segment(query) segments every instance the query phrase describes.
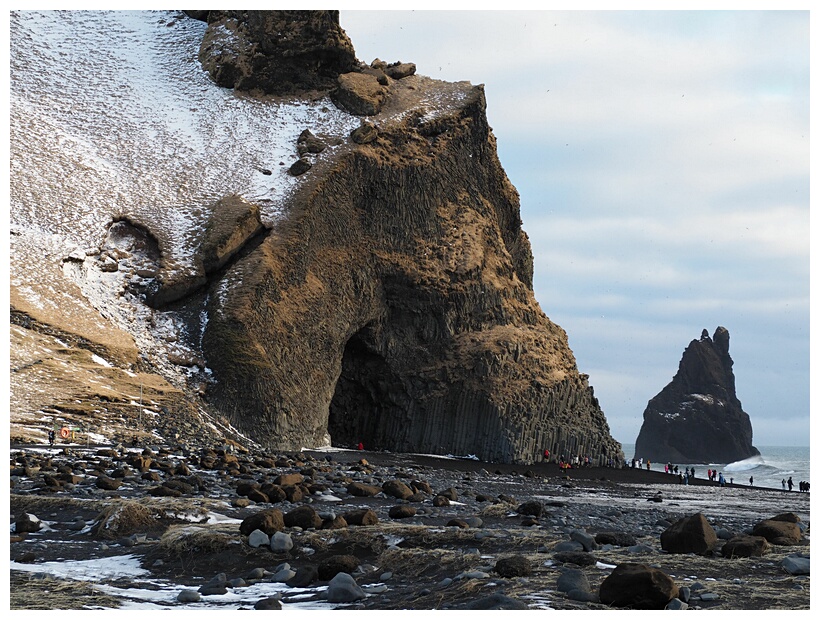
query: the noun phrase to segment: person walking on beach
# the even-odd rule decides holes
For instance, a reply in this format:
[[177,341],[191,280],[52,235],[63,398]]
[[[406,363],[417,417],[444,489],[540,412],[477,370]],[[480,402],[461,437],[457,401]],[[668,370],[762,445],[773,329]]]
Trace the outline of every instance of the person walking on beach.
[[786,480],[784,479],[781,480],[782,490],[786,490]]
[[48,431],[48,438],[49,444],[52,448],[55,442],[56,434],[54,430],[54,429],[52,429]]
[[721,471],[718,475],[718,480],[719,484],[721,487],[725,486],[725,478]]
[[544,461],[548,463],[549,461],[550,456],[550,452],[548,449],[544,449],[543,455],[544,459]]
[[793,485],[792,477],[790,476],[787,482],[789,492],[790,491],[792,491]]
[[750,486],[753,486],[753,476],[750,476],[749,480]]

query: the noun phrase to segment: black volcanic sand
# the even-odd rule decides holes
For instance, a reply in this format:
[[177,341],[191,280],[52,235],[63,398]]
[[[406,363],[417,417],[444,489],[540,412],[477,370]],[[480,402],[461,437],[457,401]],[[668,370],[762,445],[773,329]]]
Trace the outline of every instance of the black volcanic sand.
[[[614,566],[624,562],[654,565],[691,591],[689,609],[809,609],[809,576],[791,576],[780,564],[787,555],[808,554],[809,494],[737,485],[721,487],[702,478],[682,486],[675,475],[637,469],[589,468],[560,470],[556,464],[511,465],[417,455],[347,451],[268,455],[279,460],[276,466],[259,465],[259,455],[236,454],[244,473],[230,473],[224,468],[204,469],[196,456],[172,450],[153,455],[159,480],[174,478],[172,465],[188,462],[204,488],[177,498],[153,497],[146,492],[159,484],[130,474],[115,492],[96,488],[96,470],[108,474],[120,464],[116,458],[100,456],[92,449],[51,450],[51,461],[43,461],[41,450],[12,448],[11,522],[25,511],[48,523],[48,528],[17,540],[12,526],[11,559],[32,570],[11,570],[12,610],[93,606],[114,607],[123,600],[101,601],[94,587],[72,588],[70,583],[33,576],[47,562],[134,554],[149,573],[147,578],[103,580],[118,587],[170,588],[159,606],[180,609],[175,596],[182,588],[196,589],[221,572],[233,580],[260,566],[270,572],[285,561],[294,569],[318,565],[339,554],[356,556],[355,580],[370,593],[365,600],[339,606],[358,609],[458,609],[500,593],[534,609],[611,609],[597,602],[580,602],[557,590],[557,580],[566,569],[582,570],[594,595]],[[659,536],[672,522],[698,512],[703,513],[717,532],[727,535],[747,531],[760,520],[790,511],[798,515],[806,527],[801,545],[776,546],[762,558],[725,559],[719,553],[703,556],[662,552]],[[194,541],[178,537],[181,527],[192,528],[187,512],[208,511],[238,520],[273,506],[286,513],[305,503],[319,512],[341,514],[359,508],[370,508],[378,517],[378,524],[330,530],[286,528],[295,545],[289,553],[274,553],[268,547],[252,548],[239,532],[239,521],[195,527],[206,534]],[[235,505],[237,485],[242,481],[268,479],[291,472],[311,473],[314,494],[293,503]],[[583,554],[582,564],[561,560],[555,546],[567,541],[576,528],[592,535],[611,530],[632,535],[639,547],[602,547]],[[385,496],[355,497],[345,490],[350,480],[378,486],[393,479],[426,481],[433,491],[414,503]],[[49,490],[43,478],[67,463],[78,473],[73,486],[57,491]],[[284,608],[317,597],[326,581],[316,581],[306,591],[280,586]],[[494,570],[497,560],[519,555],[530,569],[530,575],[502,577]],[[211,594],[195,607],[207,609],[237,608],[236,600]],[[137,503],[152,517],[111,520],[110,515]],[[79,515],[91,526],[109,514],[108,528],[77,531],[69,527]],[[388,511],[399,504],[417,509],[416,517],[391,519]],[[516,512],[523,502],[539,502],[544,512],[536,518]],[[446,489],[457,497],[450,505],[434,506],[433,497]],[[254,596],[245,594],[239,607],[253,609]],[[70,590],[72,596],[56,597],[61,588]],[[232,595],[252,591],[237,586]],[[318,599],[310,607],[327,608]]]

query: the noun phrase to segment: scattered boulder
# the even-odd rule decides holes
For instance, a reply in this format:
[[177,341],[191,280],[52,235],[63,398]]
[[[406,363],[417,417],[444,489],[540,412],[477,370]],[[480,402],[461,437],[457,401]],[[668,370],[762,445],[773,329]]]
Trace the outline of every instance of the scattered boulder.
[[553,559],[557,562],[565,564],[574,564],[580,566],[592,566],[597,563],[597,559],[590,553],[579,551],[561,551],[553,554]]
[[693,553],[701,555],[705,554],[713,549],[718,541],[717,535],[702,513],[698,513],[681,519],[674,523],[663,532],[660,537],[662,549],[670,553]]
[[285,491],[281,486],[270,483],[264,483],[259,491],[268,498],[269,503],[278,503],[287,499],[287,495]]
[[370,509],[358,509],[343,514],[342,517],[349,525],[359,526],[374,525],[378,523],[379,521],[378,517],[374,511]]
[[322,527],[323,520],[312,506],[308,505],[302,505],[290,511],[284,515],[284,524],[288,527],[299,527],[305,530],[311,528],[318,529]]
[[383,491],[382,488],[375,486],[365,484],[361,482],[352,482],[347,487],[347,492],[354,496],[361,497],[369,497],[374,496]]
[[316,566],[310,565],[305,565],[297,569],[295,575],[285,583],[289,588],[304,588],[309,586],[318,580],[318,570]]
[[612,572],[601,584],[599,591],[599,598],[602,603],[610,606],[644,610],[663,609],[673,599],[678,597],[679,589],[670,576],[660,570],[643,564],[624,563],[617,566]]
[[595,540],[594,536],[582,530],[575,529],[570,532],[570,539],[577,542],[583,546],[584,551],[589,552],[598,549],[598,546]]
[[284,530],[285,526],[284,517],[281,510],[275,508],[260,511],[250,515],[243,520],[240,525],[240,534],[248,536],[255,530],[259,530],[269,536],[277,532]]
[[783,521],[793,523],[801,523],[801,518],[797,514],[790,512],[786,513],[782,513],[775,516],[768,520],[775,521]]
[[200,601],[202,596],[199,591],[188,589],[182,589],[177,596],[177,601],[181,603],[195,603]]
[[800,529],[796,523],[791,521],[766,519],[760,522],[755,525],[752,531],[752,536],[762,536],[769,542],[775,545],[779,545],[786,546],[799,544],[802,538]]
[[331,579],[328,585],[325,595],[327,601],[342,603],[352,602],[366,598],[366,594],[358,585],[353,577],[349,574],[344,572],[340,572]]
[[122,481],[103,475],[101,475],[96,478],[95,484],[97,488],[105,490],[117,490],[122,485]]
[[292,164],[289,169],[289,173],[293,176],[299,176],[303,174],[312,168],[312,163],[307,159],[301,156],[297,161]]
[[[229,195],[219,200],[215,205],[206,227],[200,251],[204,271],[209,274],[219,270],[251,240],[265,228],[262,224],[260,207],[237,195]],[[223,463],[236,462],[235,455],[224,455]]]
[[437,495],[438,496],[444,497],[451,501],[458,501],[458,494],[455,488],[450,487],[438,492]]
[[254,604],[254,610],[281,610],[282,608],[281,602],[278,598],[274,597],[268,597],[261,599]]
[[496,563],[494,570],[502,577],[508,578],[529,576],[532,572],[532,564],[523,556],[512,556],[504,558],[500,558]]
[[320,153],[327,148],[327,144],[326,143],[314,135],[309,129],[305,129],[300,135],[297,140],[297,151],[300,157],[307,153],[316,154]]
[[336,555],[328,558],[318,565],[317,576],[320,581],[329,581],[339,573],[353,573],[359,567],[359,559],[352,555]]
[[390,508],[388,514],[391,519],[399,519],[410,518],[416,515],[417,510],[413,507],[408,505],[398,505]]
[[270,547],[273,552],[278,553],[284,553],[290,551],[294,545],[293,541],[290,535],[284,532],[275,532],[271,538]]
[[252,531],[248,537],[248,542],[249,546],[253,548],[257,548],[270,545],[270,536],[261,530],[257,529]]
[[498,593],[480,598],[463,606],[462,609],[473,610],[526,610],[530,608],[523,601]]
[[416,67],[415,63],[404,63],[399,61],[387,65],[382,69],[387,76],[394,80],[398,80],[414,75],[416,71]]
[[301,485],[304,481],[304,475],[296,473],[292,473],[290,474],[284,474],[277,476],[274,480],[274,484],[283,487]]
[[635,537],[631,534],[625,532],[605,531],[604,532],[600,532],[595,535],[595,542],[601,545],[605,545],[606,544],[623,547],[629,547],[637,544]]
[[354,143],[363,145],[368,144],[374,141],[378,138],[378,129],[371,123],[364,121],[360,126],[351,132],[350,137]]
[[537,518],[541,517],[544,512],[544,508],[541,502],[535,501],[529,501],[521,504],[517,509],[517,513],[522,515],[533,516]]
[[389,480],[382,485],[382,489],[386,495],[399,499],[407,499],[414,494],[411,488],[401,481],[396,479],[397,480]]
[[565,569],[558,578],[557,583],[557,587],[558,591],[567,593],[573,590],[590,591],[590,585],[588,579],[583,571],[576,569]]
[[330,92],[331,99],[337,107],[352,114],[360,116],[372,116],[379,113],[387,97],[387,89],[379,81],[377,77],[371,74],[352,72],[339,75],[336,88]]
[[793,575],[810,575],[810,558],[800,555],[790,555],[782,560],[781,565],[786,572]]
[[738,557],[760,557],[771,550],[771,544],[762,536],[752,536],[742,535],[734,537],[725,543],[721,551],[723,557],[731,558]]
[[32,533],[40,531],[42,527],[42,522],[34,514],[24,513],[17,517],[15,524],[15,532],[19,534],[22,533]]

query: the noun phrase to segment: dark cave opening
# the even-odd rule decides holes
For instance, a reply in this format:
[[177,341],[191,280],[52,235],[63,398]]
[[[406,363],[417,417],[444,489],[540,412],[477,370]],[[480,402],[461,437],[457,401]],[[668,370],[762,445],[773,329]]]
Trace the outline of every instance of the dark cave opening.
[[329,409],[328,430],[333,446],[354,448],[361,442],[366,449],[383,449],[385,425],[383,423],[393,407],[389,396],[390,386],[395,384],[396,379],[392,376],[385,359],[367,343],[369,330],[365,328],[350,338],[345,347],[342,362],[342,368]]

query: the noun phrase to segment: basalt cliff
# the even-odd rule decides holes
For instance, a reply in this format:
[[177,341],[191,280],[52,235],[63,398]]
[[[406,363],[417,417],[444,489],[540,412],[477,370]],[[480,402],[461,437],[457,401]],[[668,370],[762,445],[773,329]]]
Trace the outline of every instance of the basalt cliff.
[[677,372],[670,383],[648,403],[643,415],[644,420],[636,441],[635,456],[653,461],[679,463],[730,463],[759,455],[759,451],[752,445],[752,427],[749,415],[744,411],[736,394],[732,359],[729,354],[729,331],[719,326],[711,339],[704,328],[700,338],[691,342],[684,352]]
[[533,256],[519,216],[519,200],[498,159],[482,86],[438,81],[417,74],[412,62],[359,62],[334,11],[201,11],[121,13],[11,13],[11,375],[12,441],[40,440],[46,426],[67,426],[114,440],[137,435],[176,441],[224,439],[280,450],[363,443],[373,449],[476,456],[487,461],[528,463],[543,452],[622,457],[586,376],[579,372],[564,330],[549,320],[533,297]]

